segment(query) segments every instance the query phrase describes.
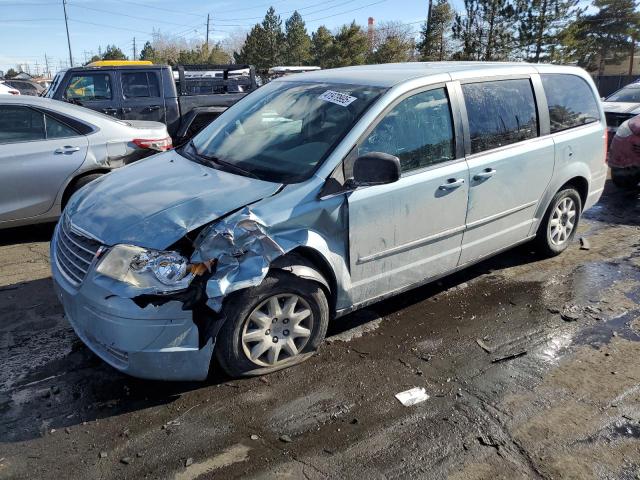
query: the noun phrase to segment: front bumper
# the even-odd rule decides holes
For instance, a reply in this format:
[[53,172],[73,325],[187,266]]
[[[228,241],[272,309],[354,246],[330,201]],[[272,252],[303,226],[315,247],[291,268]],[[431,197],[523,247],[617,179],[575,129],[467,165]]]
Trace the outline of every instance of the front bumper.
[[98,356],[116,369],[133,376],[146,379],[179,381],[204,380],[207,376],[214,346],[211,338],[203,348],[199,348],[199,332],[192,319],[192,312],[182,310],[182,302],[172,301],[158,307],[150,305],[142,309],[130,299],[119,297],[96,285],[94,281],[95,272],[91,269],[79,287],[73,286],[59,270],[55,256],[57,235],[55,233],[51,243],[51,262],[52,274],[57,295],[63,305],[66,317],[80,339]]

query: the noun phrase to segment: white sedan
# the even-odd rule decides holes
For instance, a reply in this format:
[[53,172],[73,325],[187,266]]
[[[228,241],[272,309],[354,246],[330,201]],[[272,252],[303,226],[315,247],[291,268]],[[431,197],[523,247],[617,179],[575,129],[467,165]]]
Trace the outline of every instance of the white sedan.
[[16,89],[7,85],[3,82],[0,81],[0,95],[20,95],[20,92]]

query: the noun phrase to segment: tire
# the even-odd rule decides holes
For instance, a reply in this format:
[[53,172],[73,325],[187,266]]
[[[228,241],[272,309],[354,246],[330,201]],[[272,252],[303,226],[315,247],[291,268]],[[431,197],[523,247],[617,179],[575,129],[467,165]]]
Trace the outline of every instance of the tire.
[[[271,272],[259,286],[232,293],[223,305],[224,323],[216,339],[215,355],[222,369],[232,377],[242,377],[266,374],[299,364],[312,356],[324,339],[329,321],[329,308],[325,291],[318,283],[300,278],[287,272],[276,270]],[[298,319],[285,317],[287,305],[293,305],[293,312]],[[300,336],[293,336],[293,329],[286,326],[295,327]],[[278,317],[275,302],[280,306],[281,313]],[[310,314],[305,316],[305,309]]]
[[[574,237],[577,230],[582,209],[582,204],[580,195],[574,188],[567,188],[558,192],[553,198],[547,211],[544,216],[538,229],[536,240],[538,250],[541,255],[549,257],[558,255],[564,251],[569,245]],[[571,211],[575,213],[571,217]]]
[[101,173],[91,174],[81,177],[74,182],[68,189],[64,194],[61,207],[63,211],[68,201],[74,193],[86,185],[100,177],[105,174]]
[[640,181],[640,174],[633,175],[629,174],[621,174],[620,169],[614,168],[611,169],[612,180],[615,185],[619,188],[624,189],[632,189],[637,188]]

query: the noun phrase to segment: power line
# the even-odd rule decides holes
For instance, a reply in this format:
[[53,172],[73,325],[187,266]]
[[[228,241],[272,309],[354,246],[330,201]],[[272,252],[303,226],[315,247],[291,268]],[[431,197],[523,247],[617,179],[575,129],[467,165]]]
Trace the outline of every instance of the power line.
[[115,0],[121,3],[130,4],[140,6],[145,8],[146,10],[151,9],[177,14],[193,16],[198,18],[202,18],[204,16],[201,14],[195,14],[183,11],[168,9],[148,4],[137,2],[130,0]]
[[319,18],[306,20],[307,23],[323,20],[350,13],[357,11],[376,5],[389,1],[387,0],[380,0],[376,2],[375,2],[356,8],[353,9]]
[[[338,8],[354,2],[358,0],[352,0],[342,1],[340,4],[327,7],[327,4],[335,3],[337,0],[331,0],[328,2],[323,2],[317,3],[296,9],[277,13],[280,15],[286,15],[291,13],[298,12],[312,8],[322,6],[326,7],[318,11],[324,11],[329,10],[334,8]],[[232,18],[223,18],[219,20],[223,22],[230,21],[257,20],[259,20],[265,17],[263,16],[256,17]],[[307,15],[319,12],[317,11],[307,13]]]
[[[118,16],[131,18],[141,20],[149,21],[148,17],[137,16],[120,12],[115,12],[107,10],[72,3],[71,5],[75,8],[80,8],[114,15]],[[190,27],[186,24],[172,22],[164,20],[156,20],[152,20],[156,23],[164,23],[177,26]]]

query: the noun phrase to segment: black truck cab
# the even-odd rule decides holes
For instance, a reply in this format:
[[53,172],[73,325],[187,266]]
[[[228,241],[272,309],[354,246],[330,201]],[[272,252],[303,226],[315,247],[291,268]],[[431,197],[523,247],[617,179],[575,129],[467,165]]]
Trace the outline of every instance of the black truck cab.
[[50,98],[71,102],[123,120],[150,120],[165,123],[175,145],[183,142],[203,128],[227,108],[257,87],[253,67],[248,65],[192,65],[178,66],[175,71],[168,65],[89,66],[71,68],[58,72],[45,95]]

